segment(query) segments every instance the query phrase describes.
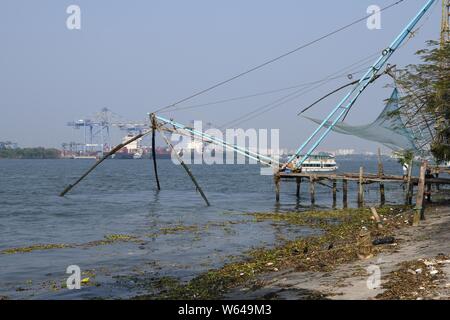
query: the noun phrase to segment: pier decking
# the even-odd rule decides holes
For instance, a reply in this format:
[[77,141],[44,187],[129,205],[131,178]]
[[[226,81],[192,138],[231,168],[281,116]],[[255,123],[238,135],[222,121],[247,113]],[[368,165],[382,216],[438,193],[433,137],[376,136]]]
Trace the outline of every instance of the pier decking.
[[[378,174],[368,173],[364,173],[362,166],[359,173],[326,173],[320,172],[316,173],[306,172],[278,172],[274,177],[276,197],[276,201],[280,202],[280,186],[282,181],[295,181],[297,186],[296,191],[297,197],[300,197],[301,184],[305,182],[309,183],[309,191],[311,204],[315,205],[315,185],[319,184],[332,189],[332,197],[333,207],[336,207],[338,187],[338,182],[342,191],[342,202],[344,208],[348,207],[348,186],[349,182],[356,182],[358,185],[357,197],[358,207],[364,206],[364,186],[369,184],[378,183],[380,192],[380,204],[385,205],[385,183],[397,183],[405,185],[405,204],[412,204],[412,200],[414,192],[414,186],[418,187],[416,194],[422,193],[426,196],[428,200],[431,200],[432,185],[435,185],[437,190],[442,185],[450,185],[450,178],[435,177],[438,173],[447,173],[447,170],[438,170],[432,167],[427,168],[426,163],[421,166],[421,174],[416,177],[411,175],[411,170],[408,175],[403,176],[397,175],[390,175],[384,174],[381,166]],[[416,203],[416,207],[421,207],[421,205]]]

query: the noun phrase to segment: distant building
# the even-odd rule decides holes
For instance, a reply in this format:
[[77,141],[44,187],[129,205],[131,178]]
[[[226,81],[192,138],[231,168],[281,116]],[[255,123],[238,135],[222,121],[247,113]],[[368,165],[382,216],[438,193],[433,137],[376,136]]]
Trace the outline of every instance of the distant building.
[[0,140],[0,149],[16,149],[18,148],[18,144],[16,143],[14,143],[10,141],[2,142]]
[[334,152],[334,154],[337,156],[342,156],[353,155],[355,154],[355,150],[353,149],[339,149]]

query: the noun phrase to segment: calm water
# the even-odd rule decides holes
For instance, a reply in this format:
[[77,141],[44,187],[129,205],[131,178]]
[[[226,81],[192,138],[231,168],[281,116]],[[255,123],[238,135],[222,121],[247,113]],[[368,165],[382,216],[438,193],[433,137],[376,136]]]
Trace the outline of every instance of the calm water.
[[[245,212],[301,210],[309,208],[306,185],[302,186],[305,193],[299,203],[295,196],[295,183],[282,183],[281,205],[275,205],[272,177],[259,175],[259,166],[252,165],[193,166],[192,170],[213,205],[207,208],[182,169],[168,160],[158,160],[162,191],[156,192],[150,160],[108,160],[67,196],[62,199],[56,195],[93,163],[88,160],[0,160],[0,250],[43,244],[65,244],[73,247],[0,255],[0,296],[19,298],[57,299],[62,298],[124,298],[147,292],[141,285],[161,276],[171,276],[188,279],[207,269],[220,266],[254,247],[276,244],[284,240],[313,233],[318,231],[267,222],[255,223]],[[78,265],[92,283],[80,290],[69,290],[61,287],[67,277],[66,268],[70,265]],[[369,172],[376,172],[376,161],[339,161],[340,171],[356,172],[361,164]],[[137,241],[98,245],[93,243],[113,233],[135,237]],[[330,189],[317,185],[317,206],[330,207]],[[387,185],[387,201],[394,203],[402,198],[401,188],[397,185]],[[384,164],[386,173],[401,174],[401,166],[394,161],[389,161]],[[378,198],[377,185],[366,191],[366,202],[376,202]],[[163,232],[163,228],[173,228],[181,225],[191,227],[193,231]],[[356,194],[350,193],[348,201],[356,201]],[[357,187],[350,183],[350,191]]]

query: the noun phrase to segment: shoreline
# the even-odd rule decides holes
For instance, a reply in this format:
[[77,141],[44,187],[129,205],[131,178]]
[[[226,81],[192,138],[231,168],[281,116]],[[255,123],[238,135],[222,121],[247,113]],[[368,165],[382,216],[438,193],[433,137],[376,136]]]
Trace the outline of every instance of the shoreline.
[[[425,214],[427,218],[417,227],[410,226],[398,229],[395,233],[396,244],[394,250],[383,250],[372,258],[365,260],[358,260],[340,265],[331,272],[297,272],[291,269],[275,274],[263,276],[261,288],[250,293],[245,293],[241,288],[233,290],[226,297],[230,299],[260,299],[268,296],[279,299],[296,299],[307,298],[302,292],[314,291],[323,298],[336,300],[411,299],[417,300],[428,299],[450,299],[450,245],[450,235],[448,231],[450,227],[450,207],[445,204],[428,207]],[[377,266],[380,271],[381,283],[379,287],[369,289],[367,285],[373,266]],[[437,272],[434,276],[423,267],[419,269],[415,266],[424,264],[428,266],[436,266]],[[424,279],[418,279],[420,275],[424,275]]]
[[[321,235],[288,241],[282,246],[272,249],[260,248],[247,253],[247,258],[241,261],[228,264],[219,269],[211,270],[194,278],[186,283],[180,283],[177,279],[169,278],[160,279],[156,285],[157,292],[134,297],[134,299],[287,299],[389,299],[412,298],[417,290],[417,299],[450,299],[450,264],[448,258],[450,251],[448,245],[450,237],[446,232],[450,226],[450,206],[445,202],[438,204],[428,204],[426,211],[426,220],[421,222],[419,227],[412,227],[412,209],[402,206],[388,206],[377,209],[383,221],[383,229],[378,229],[369,209],[352,209],[317,212],[274,214],[251,214],[258,220],[268,220],[284,221],[301,226],[319,227],[326,232]],[[412,276],[409,269],[402,270],[402,264],[418,262],[422,264],[424,260],[439,267],[436,275],[440,280],[439,285],[433,275],[429,280],[429,287],[423,281],[419,288],[414,288],[414,279],[403,279],[394,279],[401,272],[405,272]],[[372,238],[394,237],[394,243],[373,246],[372,257],[362,260],[358,258],[357,238],[362,227],[372,233]],[[381,275],[381,286],[369,289],[367,284],[372,266],[378,267]],[[394,296],[382,293],[397,288]],[[405,287],[404,297],[399,293]],[[388,284],[391,289],[384,288]]]

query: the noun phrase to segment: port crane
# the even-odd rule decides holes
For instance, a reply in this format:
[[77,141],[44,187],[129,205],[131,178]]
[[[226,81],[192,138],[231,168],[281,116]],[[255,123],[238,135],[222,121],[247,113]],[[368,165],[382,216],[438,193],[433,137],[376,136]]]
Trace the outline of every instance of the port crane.
[[102,157],[105,152],[109,152],[111,149],[111,139],[110,132],[113,127],[120,129],[118,130],[126,131],[128,135],[134,136],[141,133],[149,130],[150,126],[149,122],[139,121],[127,121],[122,119],[124,118],[107,108],[103,108],[91,118],[86,118],[69,122],[66,124],[76,130],[83,130],[83,143],[76,143],[64,144],[65,147],[70,146],[72,152],[75,145],[75,150],[79,150],[81,146],[81,151],[85,154],[89,152],[94,152],[99,151]]

